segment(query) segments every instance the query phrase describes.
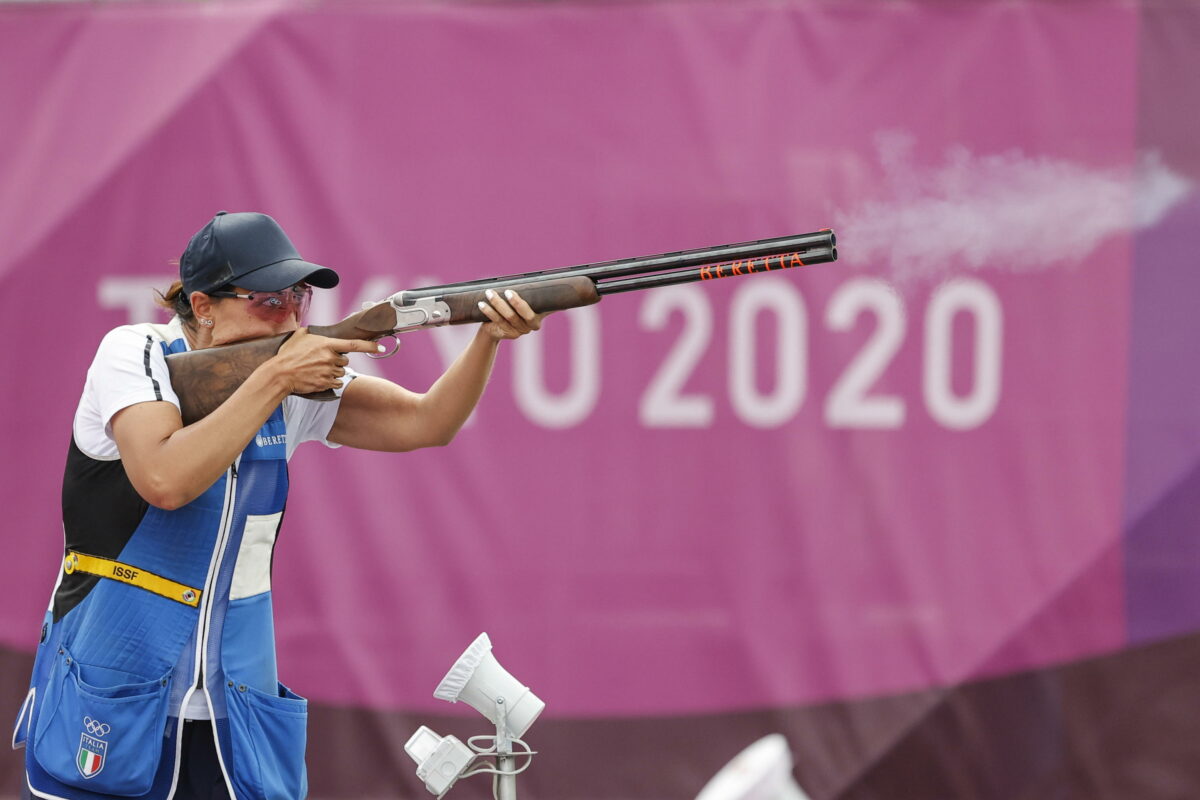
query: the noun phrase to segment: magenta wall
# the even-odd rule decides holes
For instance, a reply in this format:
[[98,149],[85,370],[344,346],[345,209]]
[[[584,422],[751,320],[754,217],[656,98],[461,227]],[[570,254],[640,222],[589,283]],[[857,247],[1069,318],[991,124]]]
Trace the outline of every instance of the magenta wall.
[[[315,304],[314,316],[328,321],[403,287],[835,227],[843,260],[802,272],[622,296],[550,318],[543,333],[506,348],[476,418],[449,448],[398,456],[302,448],[274,570],[283,679],[322,707],[444,714],[430,692],[459,651],[486,629],[504,662],[547,701],[547,721],[709,716],[862,701],[1053,669],[1197,629],[1189,573],[1172,572],[1179,598],[1155,598],[1163,576],[1134,566],[1191,558],[1178,536],[1132,552],[1128,533],[1196,463],[1200,418],[1154,404],[1195,368],[1147,363],[1160,345],[1195,333],[1184,322],[1147,337],[1186,285],[1198,239],[1197,159],[1195,105],[1157,112],[1175,69],[1195,68],[1194,15],[1123,4],[855,2],[508,4],[244,3],[11,6],[0,8],[0,322],[9,345],[0,357],[10,390],[4,404],[6,551],[18,574],[5,582],[0,642],[16,654],[31,654],[61,546],[56,496],[72,411],[96,342],[109,327],[149,317],[150,287],[164,287],[187,237],[217,209],[266,211],[282,222],[307,258],[339,268],[344,283]],[[416,390],[426,387],[461,344],[462,330],[412,334],[381,373]],[[718,766],[681,757],[683,777],[656,790],[684,798]],[[1164,386],[1138,394],[1130,378],[1147,372]]]

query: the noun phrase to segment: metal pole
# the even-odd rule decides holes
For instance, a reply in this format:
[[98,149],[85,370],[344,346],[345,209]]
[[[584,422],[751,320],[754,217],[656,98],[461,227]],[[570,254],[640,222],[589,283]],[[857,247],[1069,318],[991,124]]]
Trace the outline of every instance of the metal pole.
[[497,776],[497,800],[517,800],[515,767],[517,761],[512,755],[512,741],[507,723],[507,707],[503,697],[497,697],[495,701],[497,710],[496,735],[497,767],[501,774]]
[[[497,800],[516,800],[517,796],[516,785],[516,776],[512,774],[502,774],[498,776],[498,785]],[[511,756],[500,756],[498,759],[498,768],[503,772],[511,772],[515,767],[516,759]]]

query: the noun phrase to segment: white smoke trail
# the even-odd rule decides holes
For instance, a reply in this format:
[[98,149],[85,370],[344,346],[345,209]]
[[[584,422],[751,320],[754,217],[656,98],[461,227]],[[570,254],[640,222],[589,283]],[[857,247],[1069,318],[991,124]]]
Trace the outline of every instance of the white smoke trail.
[[852,263],[886,269],[894,280],[941,276],[955,269],[987,267],[1021,271],[1081,262],[1112,234],[1153,226],[1193,190],[1192,183],[1164,165],[1157,153],[1144,153],[1133,168],[1094,168],[1059,158],[1031,156],[1016,151],[1000,154],[975,155],[962,146],[950,149],[941,165],[925,169],[914,163],[912,136],[893,132],[878,136],[879,157],[885,176],[885,198],[873,199],[835,217],[840,257]]

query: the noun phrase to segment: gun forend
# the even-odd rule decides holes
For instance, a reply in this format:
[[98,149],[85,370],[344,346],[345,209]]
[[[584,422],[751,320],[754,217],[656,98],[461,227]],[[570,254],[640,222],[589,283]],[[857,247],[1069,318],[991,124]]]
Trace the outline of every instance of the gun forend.
[[387,303],[394,309],[396,317],[395,332],[436,326],[486,322],[487,318],[479,307],[479,303],[486,302],[487,290],[503,291],[512,290],[517,292],[536,313],[545,313],[599,303],[600,297],[593,279],[582,276],[571,277],[546,279],[514,284],[498,288],[485,282],[457,286],[441,295],[412,297],[413,293],[402,291],[388,298]]

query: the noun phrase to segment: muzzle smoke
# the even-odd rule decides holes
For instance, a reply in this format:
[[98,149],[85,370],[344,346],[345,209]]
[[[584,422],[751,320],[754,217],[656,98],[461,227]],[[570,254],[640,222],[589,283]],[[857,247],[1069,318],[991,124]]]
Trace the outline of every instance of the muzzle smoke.
[[1143,153],[1132,167],[1098,168],[1058,158],[1031,156],[1017,151],[979,156],[960,146],[948,150],[941,165],[926,168],[914,163],[912,136],[893,132],[878,136],[878,154],[885,177],[882,196],[834,217],[842,260],[883,270],[894,280],[940,278],[953,271],[983,268],[1030,271],[1083,261],[1112,235],[1154,226],[1195,188],[1190,181],[1169,169],[1156,152]]

